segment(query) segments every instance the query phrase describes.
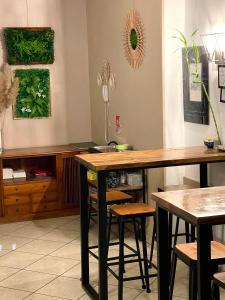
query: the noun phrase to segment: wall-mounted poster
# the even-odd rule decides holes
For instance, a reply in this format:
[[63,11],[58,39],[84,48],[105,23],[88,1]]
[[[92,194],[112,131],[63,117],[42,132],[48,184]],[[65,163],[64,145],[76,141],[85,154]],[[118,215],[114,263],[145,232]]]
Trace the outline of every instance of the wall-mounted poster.
[[[182,49],[182,55],[183,77],[183,92],[184,114],[184,121],[188,122],[200,124],[209,124],[209,112],[208,101],[200,82],[204,82],[207,92],[208,90],[208,65],[207,56],[204,47],[200,46],[199,48],[200,58],[200,62],[196,64],[194,61],[194,54],[192,48],[188,48],[189,60],[191,63],[187,66],[186,54],[185,49]],[[195,74],[198,74],[199,78],[196,78]]]
[[54,32],[51,28],[45,27],[30,27],[13,28],[9,27],[4,29],[4,36],[7,55],[7,60],[8,64],[13,65],[50,64],[54,63]]
[[48,69],[17,69],[14,76],[19,78],[19,92],[15,103],[13,109],[14,119],[20,119],[27,118],[31,119],[36,118],[47,118],[51,115],[50,94],[50,78]]

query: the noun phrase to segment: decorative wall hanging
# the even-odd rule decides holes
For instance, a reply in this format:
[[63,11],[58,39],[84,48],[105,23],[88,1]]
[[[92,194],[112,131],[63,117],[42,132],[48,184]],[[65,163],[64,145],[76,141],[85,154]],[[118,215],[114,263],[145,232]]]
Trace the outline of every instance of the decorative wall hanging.
[[25,118],[45,118],[49,117],[51,113],[50,98],[50,78],[48,69],[19,69],[15,71],[15,76],[19,78],[19,92],[17,97],[16,102],[13,108],[14,114],[14,118],[18,119]]
[[54,32],[51,28],[35,27],[23,27],[19,28],[4,28],[4,34],[7,56],[7,61],[10,65],[35,64],[52,64],[54,61]]
[[97,84],[102,87],[102,95],[105,106],[105,142],[108,143],[109,143],[109,107],[109,87],[113,89],[115,88],[115,77],[111,70],[111,68],[110,64],[107,60],[105,61],[104,61],[100,72],[97,76]]
[[189,61],[194,63],[187,65],[186,54],[185,49],[182,49],[182,54],[183,76],[183,90],[184,112],[184,121],[188,122],[200,124],[204,124],[209,125],[209,110],[207,97],[202,89],[201,83],[195,83],[193,79],[193,75],[195,72],[194,68],[197,68],[197,73],[202,77],[198,80],[204,82],[207,92],[208,90],[208,65],[207,56],[203,46],[198,47],[200,55],[200,63],[196,65],[194,62],[194,53],[192,47],[188,48],[189,50]]
[[123,35],[123,43],[124,47],[125,55],[129,63],[134,69],[139,68],[142,63],[144,56],[145,41],[144,36],[144,28],[139,13],[135,10],[133,10],[128,13],[126,20],[126,23]]

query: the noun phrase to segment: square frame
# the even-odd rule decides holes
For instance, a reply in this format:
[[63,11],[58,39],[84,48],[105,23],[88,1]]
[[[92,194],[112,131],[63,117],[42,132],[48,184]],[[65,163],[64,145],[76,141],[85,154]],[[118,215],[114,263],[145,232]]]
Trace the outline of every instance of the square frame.
[[48,69],[17,69],[14,76],[19,78],[19,91],[16,100],[15,104],[13,106],[13,119],[42,119],[51,117],[51,109],[50,86],[50,73]]
[[[184,121],[199,124],[209,125],[209,107],[207,98],[203,90],[202,86],[193,87],[190,83],[190,66],[187,65],[186,56],[186,49],[182,48],[182,57],[183,79],[183,93],[184,115]],[[200,61],[199,66],[201,66],[201,70],[200,75],[201,76],[200,80],[203,81],[207,91],[208,91],[208,62],[207,57],[204,46],[199,46]],[[193,50],[190,46],[188,49],[189,56],[188,58],[192,65],[194,63],[194,54]],[[197,89],[197,93],[193,93],[192,89]],[[191,98],[192,95],[192,100]]]
[[218,65],[218,87],[221,88],[225,88],[225,65]]

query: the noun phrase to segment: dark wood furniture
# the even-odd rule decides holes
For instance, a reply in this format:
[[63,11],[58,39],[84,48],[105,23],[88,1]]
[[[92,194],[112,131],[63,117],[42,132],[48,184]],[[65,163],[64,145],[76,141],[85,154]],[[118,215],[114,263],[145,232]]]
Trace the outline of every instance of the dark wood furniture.
[[197,230],[197,260],[198,296],[200,300],[211,300],[211,270],[210,266],[211,262],[211,250],[210,243],[212,238],[211,229],[212,225],[225,224],[225,187],[209,187],[209,188],[180,191],[175,191],[155,193],[152,194],[153,201],[156,201],[157,207],[158,229],[158,257],[159,273],[164,275],[159,277],[160,293],[160,299],[168,299],[169,283],[168,263],[170,256],[170,252],[168,248],[168,213],[171,213],[196,226]]
[[[80,153],[74,146],[66,145],[64,146],[41,147],[7,150],[3,151],[0,157],[0,172],[1,176],[0,181],[1,201],[0,212],[1,216],[0,221],[1,222],[30,219],[57,216],[61,216],[75,213],[79,213],[79,171],[78,164],[74,159],[74,155]],[[22,169],[26,170],[27,178],[21,179],[11,179],[3,180],[2,175],[2,168]],[[40,169],[44,168],[50,172],[50,176],[43,178],[37,178],[30,176],[30,172],[33,167]]]
[[[81,194],[81,204],[80,208],[81,212],[81,245],[82,249],[81,260],[82,270],[81,279],[83,287],[92,299],[108,299],[107,264],[107,234],[106,229],[107,205],[105,200],[106,186],[106,177],[107,171],[116,170],[142,169],[196,164],[200,164],[200,186],[203,187],[207,186],[207,163],[225,161],[225,153],[203,147],[189,147],[191,148],[169,149],[165,149],[138,151],[92,154],[78,155],[76,159],[80,162]],[[98,215],[99,269],[99,289],[98,293],[90,284],[89,277],[88,233],[88,193],[87,168],[97,172],[98,184]],[[170,265],[168,262],[167,250],[165,258],[163,258],[163,252],[167,245],[167,235],[165,241],[159,239],[159,254],[165,266],[159,265],[159,300],[169,300],[169,280],[166,276],[163,280],[164,274],[169,274]],[[199,281],[201,282],[205,272],[200,268],[199,274],[200,274]],[[161,232],[164,225],[158,224],[158,231]],[[209,299],[201,296],[204,300]],[[205,295],[205,291],[200,292]],[[168,222],[165,221],[167,226],[168,228]]]

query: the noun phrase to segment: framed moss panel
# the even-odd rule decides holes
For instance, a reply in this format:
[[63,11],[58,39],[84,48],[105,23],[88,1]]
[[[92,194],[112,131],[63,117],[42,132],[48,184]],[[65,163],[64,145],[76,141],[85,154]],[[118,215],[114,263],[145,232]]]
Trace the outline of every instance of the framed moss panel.
[[48,69],[16,69],[15,72],[15,76],[19,78],[19,90],[16,102],[13,107],[13,113],[14,119],[22,119],[27,118],[31,119],[38,118],[47,118],[51,116],[50,93],[50,77]]
[[8,64],[13,65],[20,65],[43,64],[52,64],[54,61],[54,32],[51,28],[45,27],[25,27],[17,28],[10,27],[4,29],[4,36],[7,59]]

